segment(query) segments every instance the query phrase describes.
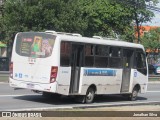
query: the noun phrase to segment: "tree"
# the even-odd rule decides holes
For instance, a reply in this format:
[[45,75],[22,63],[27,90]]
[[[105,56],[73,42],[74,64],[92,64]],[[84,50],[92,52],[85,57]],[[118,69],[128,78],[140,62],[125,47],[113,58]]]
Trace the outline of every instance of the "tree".
[[[2,28],[2,23],[3,11],[3,1],[1,1],[0,6],[0,29],[3,29]],[[0,39],[1,41],[4,37],[3,31],[1,30],[0,33]]]
[[[112,2],[109,0],[81,0],[83,16],[86,18],[87,18],[88,24],[88,26],[85,32],[85,35],[88,36],[98,35],[103,36],[109,36],[116,37],[116,35],[124,35],[123,38],[130,38],[127,40],[132,41],[133,39],[133,35],[134,37],[133,30],[133,28],[131,24],[132,23],[132,19],[130,19],[132,15],[129,11],[128,13],[128,8],[127,8],[120,4],[116,2]],[[131,34],[126,37],[124,37],[128,31],[128,30],[133,32],[130,32]],[[132,40],[129,39],[132,38]]]
[[156,60],[155,55],[160,52],[160,28],[156,28],[158,29],[153,29],[146,33],[144,35],[141,40],[142,40],[142,44],[143,44],[146,50],[148,50],[149,55],[153,54],[155,60]]
[[148,10],[146,6],[146,2],[152,1],[155,4],[159,3],[158,2],[158,0],[124,0],[118,1],[120,0],[114,0],[117,2],[120,4],[121,4],[128,8],[128,9],[132,14],[132,15],[131,19],[134,20],[136,27],[136,31],[138,35],[138,41],[136,42],[140,43],[140,28],[141,24],[147,22],[151,20],[151,19],[154,15],[152,11]]
[[70,32],[79,32],[84,31],[82,30],[86,28],[86,20],[81,18],[83,18],[80,9],[80,7],[77,7],[78,2],[77,2],[73,0],[35,0],[7,0],[4,5],[4,10],[3,25],[4,23],[3,29],[7,34],[6,38],[20,31],[42,31],[47,29],[52,30]]
[[126,19],[130,17],[130,13],[127,13],[127,9],[124,8],[120,5],[115,3],[110,5],[109,1],[97,0],[93,1],[93,0],[57,0],[21,0],[7,0],[4,5],[4,16],[2,20],[3,25],[2,30],[6,32],[3,34],[5,39],[9,41],[9,43],[12,43],[15,33],[19,32],[20,31],[43,31],[47,29],[65,32],[77,32],[82,34],[83,35],[88,36],[99,35],[106,36],[110,35],[114,36],[114,32],[119,34],[124,33],[124,31],[128,29],[129,27],[130,20]]
[[156,49],[160,49],[160,28],[156,28],[158,29],[153,29],[146,33],[144,35],[142,38],[142,43],[146,49],[150,49],[150,51],[155,52],[158,50]]
[[[3,40],[8,44],[9,52],[8,56],[10,56],[13,42],[15,34],[18,32],[29,31],[40,31],[51,30],[69,32],[77,32],[82,33],[83,29],[85,29],[87,25],[85,19],[81,19],[83,18],[80,10],[76,5],[79,3],[72,0],[7,0],[4,4],[3,10],[4,16],[0,18],[1,23],[0,25],[2,25],[1,33],[3,32],[4,37],[1,37],[1,40]],[[76,3],[75,5],[73,4]]]
[[[125,39],[128,41],[133,42],[134,37],[133,30],[134,7],[130,7],[133,5],[128,5],[128,6],[122,2],[118,2],[115,0],[59,0],[6,0],[3,10],[4,14],[4,18],[1,18],[2,24],[2,29],[4,32],[4,38],[10,42],[12,42],[14,37],[15,33],[22,31],[37,31],[52,30],[66,32],[76,32],[86,36],[100,35],[103,36],[111,36],[115,37],[117,33],[117,35],[121,35],[121,38]],[[143,10],[146,11],[145,7],[138,9],[140,11],[140,15],[143,15]],[[145,17],[145,21],[150,20]],[[133,0],[131,0],[131,4],[132,4]],[[151,16],[149,14],[149,19]]]

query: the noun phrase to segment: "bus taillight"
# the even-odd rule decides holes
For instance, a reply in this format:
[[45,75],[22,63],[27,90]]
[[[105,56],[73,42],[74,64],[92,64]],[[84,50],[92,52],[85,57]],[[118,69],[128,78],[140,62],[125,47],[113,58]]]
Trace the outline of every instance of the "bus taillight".
[[58,71],[58,67],[56,66],[52,66],[51,69],[50,79],[50,83],[52,83],[56,81]]
[[10,65],[9,69],[10,71],[10,77],[13,78],[13,62],[11,62]]

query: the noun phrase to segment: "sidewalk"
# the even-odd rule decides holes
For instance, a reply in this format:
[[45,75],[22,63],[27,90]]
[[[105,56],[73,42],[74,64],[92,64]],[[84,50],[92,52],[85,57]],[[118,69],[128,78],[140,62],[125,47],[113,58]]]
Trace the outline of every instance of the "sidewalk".
[[[102,111],[100,112],[107,111],[105,112],[110,111],[112,111],[114,113],[115,111],[115,116],[111,117],[50,117],[34,118],[29,118],[32,120],[54,120],[52,119],[57,120],[159,120],[160,118],[158,113],[158,117],[150,117],[152,116],[148,117],[115,117],[116,115],[116,111],[132,111],[132,112],[134,116],[134,110],[135,112],[138,111],[136,112],[141,111],[143,112],[138,112],[142,114],[146,112],[144,111],[149,111],[149,113],[151,113],[156,114],[158,110],[159,112],[160,110],[160,106],[125,106],[123,107],[111,107],[97,108],[81,109],[76,109],[70,110],[68,111],[73,111],[74,114],[74,111],[87,111],[85,112],[89,111],[88,113],[93,111]],[[21,120],[22,118],[7,118],[4,120]],[[27,118],[23,118],[25,120],[27,120]],[[66,111],[68,110],[64,110],[62,111]],[[126,112],[122,113],[125,114],[125,113]],[[92,112],[94,113],[96,112]]]

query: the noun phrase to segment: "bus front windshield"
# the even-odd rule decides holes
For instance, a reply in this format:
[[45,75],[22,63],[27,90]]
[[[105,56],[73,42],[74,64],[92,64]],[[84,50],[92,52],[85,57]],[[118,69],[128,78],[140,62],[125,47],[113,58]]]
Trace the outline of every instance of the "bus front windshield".
[[40,58],[44,58],[49,57],[52,53],[52,52],[54,45],[56,36],[50,34],[34,32],[25,32],[27,33],[23,32],[25,33],[20,33],[17,35],[16,46],[16,53],[20,55],[20,56],[33,57]]

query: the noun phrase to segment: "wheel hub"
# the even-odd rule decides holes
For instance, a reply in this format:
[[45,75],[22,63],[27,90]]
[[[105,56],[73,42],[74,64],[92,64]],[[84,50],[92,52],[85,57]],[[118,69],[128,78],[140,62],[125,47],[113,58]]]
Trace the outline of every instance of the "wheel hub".
[[90,100],[92,97],[92,93],[90,91],[87,96],[88,97],[86,98]]
[[133,97],[136,97],[137,95],[137,91],[134,91],[133,93]]

